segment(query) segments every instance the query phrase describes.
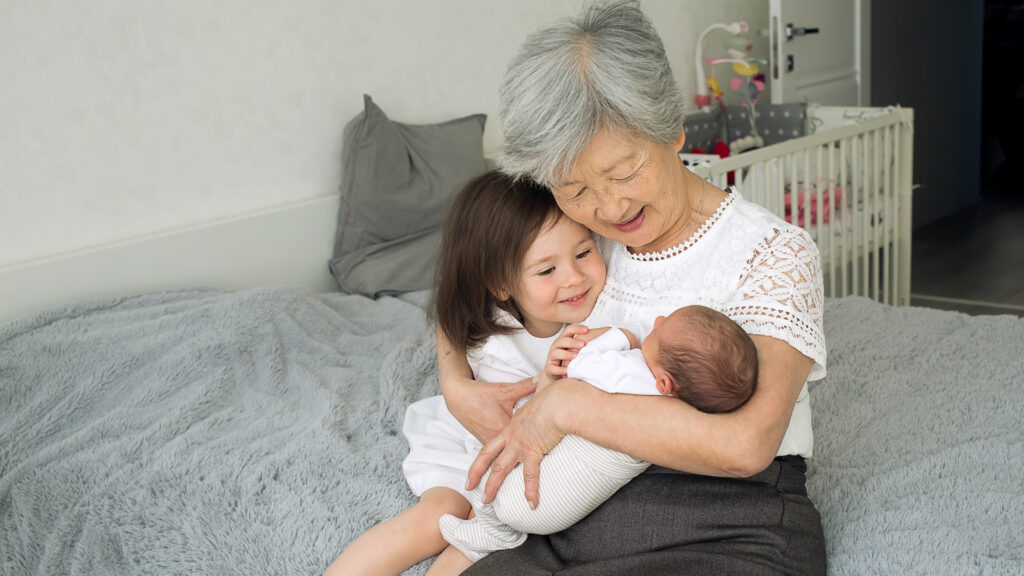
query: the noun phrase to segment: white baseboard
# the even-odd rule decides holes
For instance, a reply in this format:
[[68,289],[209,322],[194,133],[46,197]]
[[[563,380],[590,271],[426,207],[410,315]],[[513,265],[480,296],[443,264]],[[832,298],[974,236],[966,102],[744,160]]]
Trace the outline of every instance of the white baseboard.
[[335,195],[301,202],[255,213],[35,261],[0,268],[0,322],[49,307],[88,299],[110,297],[146,291],[202,287],[237,289],[268,285],[300,285],[315,291],[330,291],[338,289],[327,267],[332,251],[340,196]]

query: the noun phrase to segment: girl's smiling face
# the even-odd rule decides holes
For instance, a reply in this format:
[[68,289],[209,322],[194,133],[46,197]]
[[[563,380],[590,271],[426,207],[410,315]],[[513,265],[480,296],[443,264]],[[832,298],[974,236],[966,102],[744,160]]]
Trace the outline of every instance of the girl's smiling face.
[[588,317],[605,282],[606,274],[605,264],[588,229],[560,214],[557,219],[541,230],[527,251],[523,260],[518,285],[511,296],[524,316],[524,326],[531,335],[538,337],[549,337],[558,333],[564,323],[578,323]]

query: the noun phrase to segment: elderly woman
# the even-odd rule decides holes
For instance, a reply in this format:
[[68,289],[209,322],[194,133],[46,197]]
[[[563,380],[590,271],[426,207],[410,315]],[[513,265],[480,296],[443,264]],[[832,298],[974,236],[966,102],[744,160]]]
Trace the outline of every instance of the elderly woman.
[[760,373],[755,394],[741,409],[725,414],[704,414],[681,402],[660,402],[657,398],[606,393],[579,381],[566,378],[542,390],[510,419],[512,403],[533,389],[529,381],[496,385],[474,382],[466,360],[437,338],[443,391],[451,412],[485,444],[470,472],[471,486],[491,467],[486,493],[491,499],[505,476],[521,462],[529,500],[536,503],[540,459],[568,433],[655,464],[580,523],[562,533],[531,537],[523,547],[492,554],[473,566],[466,574],[547,574],[575,567],[574,574],[739,573],[746,574],[825,573],[824,541],[820,519],[805,490],[805,462],[813,447],[807,381],[824,376],[826,353],[822,327],[822,293],[818,253],[809,235],[743,198],[740,191],[717,189],[689,171],[676,155],[683,145],[683,98],[675,84],[660,38],[634,1],[589,7],[578,19],[559,23],[530,36],[510,65],[502,87],[500,109],[504,135],[503,170],[547,184],[565,213],[604,238],[601,248],[608,265],[608,281],[588,323],[634,326],[646,334],[656,317],[684,305],[699,304],[725,312],[752,336],[759,352]]

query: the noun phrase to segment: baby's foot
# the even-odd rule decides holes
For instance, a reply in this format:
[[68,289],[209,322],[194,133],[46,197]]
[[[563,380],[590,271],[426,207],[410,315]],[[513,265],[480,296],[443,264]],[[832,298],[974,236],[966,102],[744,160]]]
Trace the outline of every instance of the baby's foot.
[[494,517],[479,513],[475,517],[468,520],[464,520],[450,514],[443,515],[439,521],[440,530],[445,539],[459,550],[471,561],[476,562],[491,552],[499,550],[514,548],[522,544],[527,538],[526,534],[515,530],[499,521]]

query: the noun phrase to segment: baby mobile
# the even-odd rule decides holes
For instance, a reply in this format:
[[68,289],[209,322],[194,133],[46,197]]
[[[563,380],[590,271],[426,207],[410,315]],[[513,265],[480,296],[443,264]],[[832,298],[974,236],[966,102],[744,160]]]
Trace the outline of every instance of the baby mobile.
[[[696,53],[697,88],[696,105],[704,112],[710,112],[712,95],[720,108],[724,111],[726,107],[721,89],[713,74],[705,75],[705,64],[713,68],[729,64],[735,74],[730,83],[731,89],[739,95],[741,104],[748,112],[747,117],[750,124],[751,132],[749,136],[735,140],[729,144],[729,154],[737,154],[746,150],[763,146],[765,141],[759,135],[755,120],[755,106],[758,95],[765,89],[765,78],[759,69],[758,64],[767,65],[766,59],[750,56],[752,46],[747,37],[748,28],[746,22],[734,22],[729,24],[721,23],[713,24],[705,29],[699,36]],[[729,37],[725,44],[726,57],[712,57],[705,59],[703,55],[705,39],[714,30],[722,30],[728,33]]]

